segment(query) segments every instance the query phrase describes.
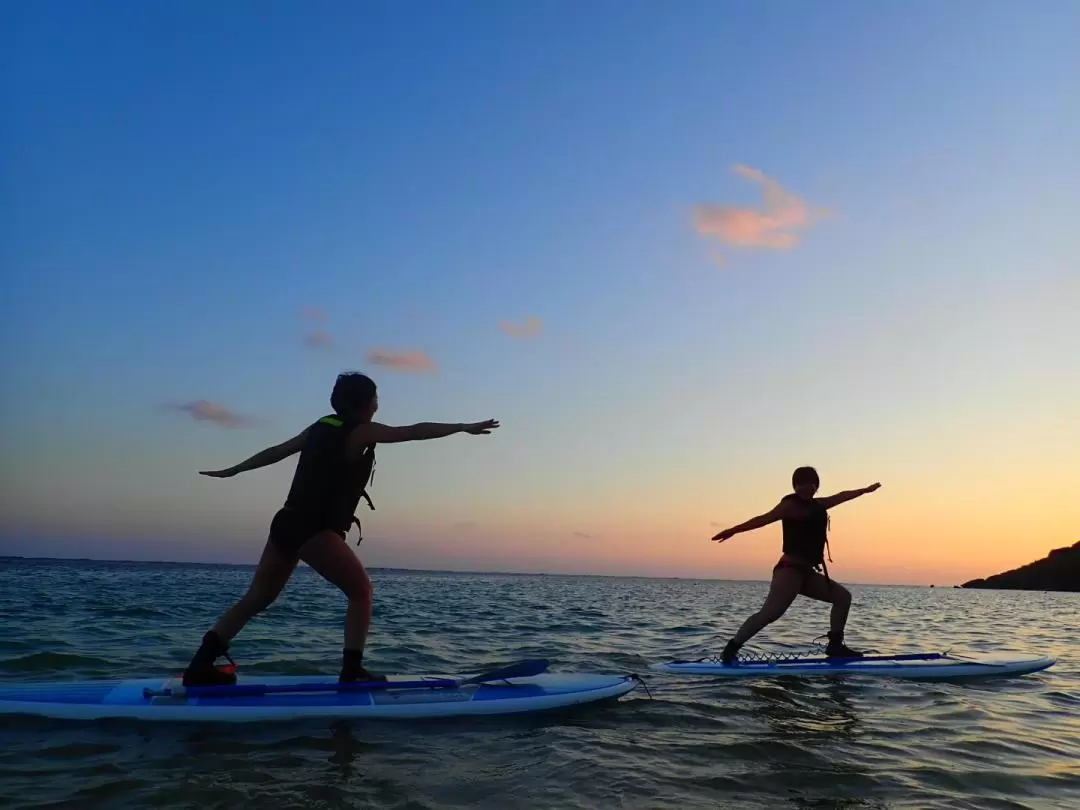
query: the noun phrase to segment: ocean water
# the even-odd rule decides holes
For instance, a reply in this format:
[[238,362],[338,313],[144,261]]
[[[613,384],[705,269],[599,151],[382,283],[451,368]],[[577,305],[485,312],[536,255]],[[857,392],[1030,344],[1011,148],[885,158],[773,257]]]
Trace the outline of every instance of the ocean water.
[[[430,721],[309,721],[232,725],[172,725],[130,721],[72,722],[18,716],[0,722],[0,807],[9,808],[493,808],[680,808],[1080,808],[1080,594],[851,586],[855,599],[848,643],[886,650],[1016,651],[1055,654],[1060,663],[1043,673],[1011,679],[953,684],[860,679],[723,682],[680,678],[648,671],[648,664],[676,656],[716,654],[734,627],[761,603],[766,583],[695,580],[425,573],[375,570],[376,614],[367,657],[373,670],[468,672],[522,657],[548,657],[559,670],[636,672],[646,678],[652,697],[640,688],[618,702],[548,716]],[[0,560],[0,681],[153,676],[180,672],[203,633],[247,586],[253,568],[228,566]],[[246,673],[337,674],[345,600],[307,568],[299,570],[280,600],[237,638],[232,651]],[[752,642],[759,649],[798,649],[827,630],[827,607],[799,599],[787,616]]]

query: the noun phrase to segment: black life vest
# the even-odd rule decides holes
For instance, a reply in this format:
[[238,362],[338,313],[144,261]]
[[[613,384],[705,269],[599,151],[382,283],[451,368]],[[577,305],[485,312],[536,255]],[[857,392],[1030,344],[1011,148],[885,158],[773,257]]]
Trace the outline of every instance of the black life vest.
[[373,511],[374,505],[366,490],[372,480],[375,462],[375,444],[366,445],[359,460],[349,460],[347,452],[349,435],[361,421],[328,414],[310,425],[284,506],[300,513],[307,519],[329,529],[339,530],[346,534],[354,523],[363,531],[355,514],[360,498],[364,498]]
[[785,496],[782,500],[794,507],[795,517],[782,518],[783,540],[783,552],[805,560],[815,566],[823,564],[826,549],[829,518],[826,508],[814,499],[806,500],[793,493]]

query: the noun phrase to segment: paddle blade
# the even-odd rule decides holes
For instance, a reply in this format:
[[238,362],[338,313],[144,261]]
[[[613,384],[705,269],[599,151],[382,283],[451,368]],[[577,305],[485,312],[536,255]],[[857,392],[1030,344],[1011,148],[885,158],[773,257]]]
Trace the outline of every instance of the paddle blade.
[[543,673],[548,669],[550,662],[544,659],[532,659],[522,661],[500,668],[460,681],[461,684],[469,684],[528,677]]

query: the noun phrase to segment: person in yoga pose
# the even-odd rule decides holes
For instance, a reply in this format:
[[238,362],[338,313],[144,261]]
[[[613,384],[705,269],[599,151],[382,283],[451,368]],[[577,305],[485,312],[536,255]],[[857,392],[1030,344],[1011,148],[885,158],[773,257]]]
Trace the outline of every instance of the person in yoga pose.
[[723,542],[740,533],[760,528],[780,520],[783,531],[783,553],[773,570],[770,590],[761,610],[749,617],[727,643],[722,654],[723,664],[736,664],[739,648],[765,627],[781,618],[799,594],[832,604],[826,656],[833,658],[858,658],[863,654],[844,645],[844,633],[852,598],[849,589],[829,578],[825,560],[829,522],[828,509],[877,490],[880,483],[824,497],[815,497],[820,484],[818,473],[813,467],[800,467],[794,471],[792,478],[793,493],[787,495],[770,511],[714,535],[712,541]]
[[361,561],[347,546],[345,538],[353,523],[360,524],[354,513],[362,497],[373,507],[366,492],[374,465],[375,445],[442,438],[460,433],[485,436],[500,426],[496,419],[470,423],[421,423],[408,426],[390,426],[372,421],[378,407],[377,385],[367,376],[359,373],[344,373],[337,377],[330,399],[334,413],[318,419],[293,438],[262,451],[232,467],[200,473],[222,479],[272,464],[300,453],[288,497],[270,524],[268,539],[248,592],[207,631],[183,676],[184,685],[224,685],[236,683],[235,667],[216,667],[216,660],[227,653],[229,643],[255,615],[270,606],[284,588],[300,559],[343,591],[348,600],[342,667],[339,677],[340,682],[386,680],[363,667],[363,655],[372,613],[372,586]]

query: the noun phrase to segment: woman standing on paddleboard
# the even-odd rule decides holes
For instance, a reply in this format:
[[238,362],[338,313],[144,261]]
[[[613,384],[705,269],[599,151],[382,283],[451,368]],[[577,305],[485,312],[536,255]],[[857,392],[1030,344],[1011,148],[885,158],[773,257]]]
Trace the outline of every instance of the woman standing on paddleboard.
[[851,595],[848,589],[828,577],[824,559],[829,521],[827,510],[865,494],[876,491],[880,486],[878,482],[862,489],[841,492],[824,498],[814,498],[820,484],[818,475],[814,467],[799,467],[792,475],[793,494],[786,495],[772,511],[715,534],[712,540],[722,542],[739,533],[754,530],[780,520],[783,528],[783,554],[774,569],[769,593],[761,610],[747,619],[722,651],[723,664],[734,664],[740,648],[766,626],[780,619],[799,594],[832,604],[826,657],[847,658],[861,657],[862,653],[848,648],[843,642],[845,627],[851,603]]
[[215,667],[216,658],[226,654],[229,643],[255,615],[269,607],[285,587],[300,559],[345,593],[348,600],[341,681],[386,680],[367,671],[361,663],[372,612],[372,586],[362,563],[346,545],[345,538],[353,522],[359,523],[354,514],[361,498],[368,499],[366,489],[374,466],[374,445],[441,438],[458,433],[485,435],[500,426],[496,419],[468,424],[426,423],[397,427],[372,422],[378,407],[377,386],[368,376],[358,373],[339,374],[330,398],[335,414],[323,417],[290,440],[260,452],[234,467],[200,474],[222,478],[273,464],[299,452],[300,456],[286,502],[273,518],[264,550],[248,592],[206,634],[183,676],[184,685],[222,685],[236,683],[235,673]]

